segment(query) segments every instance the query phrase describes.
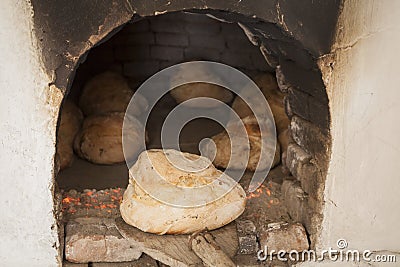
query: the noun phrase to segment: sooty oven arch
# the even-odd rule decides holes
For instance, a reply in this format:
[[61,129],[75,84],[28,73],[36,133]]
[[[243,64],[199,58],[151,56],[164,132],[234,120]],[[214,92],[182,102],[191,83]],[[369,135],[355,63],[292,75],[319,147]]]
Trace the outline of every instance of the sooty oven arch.
[[[329,127],[330,123],[329,104],[317,59],[329,52],[339,10],[339,1],[316,1],[308,3],[286,3],[286,1],[254,1],[247,3],[228,1],[221,3],[217,1],[204,1],[200,3],[189,1],[79,1],[65,5],[64,1],[56,1],[33,1],[35,32],[41,46],[43,63],[49,75],[53,77],[53,84],[67,95],[72,83],[76,69],[89,50],[105,41],[121,29],[127,22],[143,17],[164,14],[168,12],[187,11],[207,14],[215,18],[233,23],[239,23],[254,44],[259,46],[268,64],[276,70],[279,85],[281,90],[287,93],[285,104],[286,111],[291,118],[291,127],[293,142],[288,151],[287,165],[293,177],[284,182],[282,189],[291,216],[305,225],[314,246],[322,217],[324,182],[328,165],[330,149],[330,140]],[[299,160],[302,153],[307,155],[305,161]]]

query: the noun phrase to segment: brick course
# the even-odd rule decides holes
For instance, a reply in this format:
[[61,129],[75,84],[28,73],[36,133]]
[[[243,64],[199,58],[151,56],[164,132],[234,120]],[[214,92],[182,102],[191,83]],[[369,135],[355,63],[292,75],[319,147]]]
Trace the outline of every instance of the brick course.
[[129,80],[145,79],[166,66],[170,66],[179,63],[194,60],[207,60],[225,63],[245,71],[249,76],[256,72],[270,70],[259,48],[251,43],[241,28],[235,23],[226,23],[218,21],[203,14],[198,14],[178,12],[142,19],[138,21],[129,23],[119,32],[104,44],[93,49],[89,54],[90,60],[86,65],[89,69],[101,71],[107,70],[109,66],[113,65],[113,69],[117,70],[115,63],[120,64],[122,72]]

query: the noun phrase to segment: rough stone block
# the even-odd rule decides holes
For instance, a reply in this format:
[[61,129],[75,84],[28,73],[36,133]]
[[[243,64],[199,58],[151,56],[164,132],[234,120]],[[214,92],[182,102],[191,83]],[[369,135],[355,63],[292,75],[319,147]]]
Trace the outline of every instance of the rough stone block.
[[[288,80],[287,79],[284,73],[283,73],[281,65],[277,65],[279,66],[276,66],[276,77],[278,86],[281,92],[282,91],[283,93],[287,93],[288,91],[292,86]],[[263,45],[262,48],[264,48],[266,49]]]
[[327,103],[328,101],[321,73],[316,71],[307,70],[300,67],[294,62],[290,61],[281,61],[279,68],[279,73],[282,77],[281,82],[284,82],[286,87],[292,87],[309,94],[315,97],[322,103]]
[[[324,189],[325,187],[323,182],[324,182],[320,175],[317,173],[316,175],[307,177],[301,177],[300,180],[301,186],[305,192],[309,195],[309,206],[312,207],[316,207],[322,203],[323,201],[323,195]],[[312,204],[313,199],[318,200],[319,204],[315,202],[315,206],[313,202]]]
[[272,42],[276,42],[276,46],[277,46],[280,52],[280,54],[283,58],[288,59],[294,62],[299,66],[306,69],[310,70],[316,67],[316,63],[311,55],[307,50],[300,48],[301,44],[298,42],[291,40],[286,41],[278,40]]
[[305,223],[312,211],[309,209],[308,202],[308,197],[306,193],[302,189],[298,181],[289,180],[285,180],[282,184],[281,190],[282,196],[289,214],[296,221],[303,223]]
[[142,251],[121,235],[115,226],[114,219],[100,218],[76,218],[75,220],[69,221],[66,227],[65,250],[65,254],[66,260],[76,263],[99,262],[119,262],[136,260],[141,256]]
[[305,93],[292,88],[289,88],[287,92],[288,93],[287,98],[287,102],[289,106],[292,113],[302,117],[308,120],[310,120],[311,116],[309,109],[309,104],[308,106],[310,96]]
[[188,36],[186,34],[168,33],[156,33],[155,36],[157,45],[166,46],[173,46],[184,47],[188,46],[189,42]]
[[292,143],[288,145],[286,161],[286,165],[294,177],[299,178],[299,176],[306,175],[309,168],[311,157],[307,152],[297,145],[293,143]]
[[253,254],[257,252],[258,248],[257,238],[256,235],[253,235],[249,236],[240,236],[238,237],[239,245],[239,249],[238,253],[243,254]]
[[236,224],[238,233],[242,235],[249,235],[256,234],[256,228],[254,224],[251,220],[236,220]]
[[297,116],[292,116],[290,127],[291,131],[293,140],[308,153],[312,155],[316,158],[320,158],[327,155],[329,146],[329,139],[327,135],[323,133],[321,129],[312,123]]
[[184,57],[183,50],[184,52],[183,48],[179,47],[165,46],[152,46],[151,49],[151,55],[152,59],[157,60],[166,60],[171,61],[177,63],[183,61]]
[[311,116],[310,117],[310,121],[314,123],[321,128],[324,132],[328,132],[329,131],[330,123],[330,117],[329,108],[328,104],[322,103],[315,99],[317,98],[312,96],[309,100],[309,111]]
[[329,124],[329,108],[327,104],[322,104],[318,102],[317,98],[291,87],[288,90],[288,101],[292,112],[313,123],[320,128],[325,131],[327,131]]
[[[318,199],[305,193],[301,187],[299,181],[291,180],[285,180],[282,185],[282,192],[283,200],[286,206],[288,212],[293,220],[300,222],[305,226],[310,236],[310,239],[313,245],[318,231],[318,226],[320,225],[322,218],[320,214],[323,202],[322,203],[322,199]],[[319,196],[321,197],[324,195],[320,194]]]
[[310,196],[316,199],[321,199],[322,196],[323,184],[322,174],[319,171],[316,165],[316,160],[312,158],[310,154],[305,151],[299,146],[297,144],[291,143],[288,147],[287,155],[286,160],[286,164],[292,175],[296,177],[300,181],[302,189]]
[[256,232],[256,228],[253,222],[249,220],[236,220],[237,231],[238,233],[239,248],[238,253],[243,254],[254,254],[258,252],[259,246],[257,240]]
[[305,70],[295,64],[295,63],[287,61],[281,61],[279,66],[277,68],[276,73],[278,85],[281,91],[289,94],[286,102],[290,108],[291,112],[296,114],[307,120],[312,122],[326,132],[329,126],[329,110],[327,97],[320,73],[315,71]]
[[277,254],[278,251],[283,250],[289,253],[289,252],[293,250],[299,251],[308,250],[309,246],[306,232],[303,226],[299,223],[281,223],[274,223],[268,224],[268,228],[260,232],[260,243],[261,247],[264,251],[264,253],[268,253],[268,256],[274,249],[275,253],[272,254]]

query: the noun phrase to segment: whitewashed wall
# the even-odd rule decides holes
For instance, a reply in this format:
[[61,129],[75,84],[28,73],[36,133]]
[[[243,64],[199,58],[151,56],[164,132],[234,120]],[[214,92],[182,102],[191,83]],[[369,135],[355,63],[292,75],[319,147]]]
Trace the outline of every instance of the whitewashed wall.
[[[400,252],[400,232],[398,228],[400,199],[398,192],[400,185],[399,169],[400,147],[398,116],[400,112],[399,70],[400,54],[399,50],[400,36],[400,1],[365,1],[346,1],[338,30],[338,43],[334,49],[333,58],[321,62],[336,62],[331,68],[326,68],[324,74],[327,82],[332,114],[332,161],[330,166],[325,194],[326,205],[323,226],[317,247],[323,249],[335,245],[337,238],[346,238],[350,248]],[[2,184],[0,194],[0,258],[1,266],[56,266],[59,262],[57,251],[58,244],[55,223],[53,216],[52,187],[56,121],[61,94],[57,90],[47,87],[51,79],[42,70],[36,47],[33,41],[31,7],[24,1],[3,0],[0,12],[0,102],[0,176]]]
[[[328,93],[331,105],[332,128],[332,153],[329,171],[326,182],[324,220],[320,238],[317,247],[323,249],[330,247],[336,248],[336,240],[343,237],[347,240],[350,249],[370,250],[377,251],[400,252],[400,233],[399,229],[400,213],[400,140],[399,136],[400,130],[399,118],[400,114],[400,1],[371,1],[345,1],[343,12],[339,20],[337,42],[333,50],[333,58],[326,57],[322,62],[325,67],[325,77],[328,81]],[[334,62],[332,67],[327,66],[330,62]]]
[[48,85],[50,80],[42,70],[39,55],[33,42],[32,23],[32,11],[28,1],[3,0],[0,11],[0,143],[0,177],[1,181],[0,198],[0,266],[57,266],[58,262],[57,248],[58,244],[55,223],[52,211],[53,207],[52,196],[53,159],[55,148],[55,136],[57,109],[61,97],[57,90],[50,91]]

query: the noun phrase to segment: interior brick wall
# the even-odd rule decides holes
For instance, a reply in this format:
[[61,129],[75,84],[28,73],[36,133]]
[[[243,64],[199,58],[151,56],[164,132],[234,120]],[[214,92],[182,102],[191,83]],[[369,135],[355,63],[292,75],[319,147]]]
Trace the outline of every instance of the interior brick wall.
[[207,60],[225,63],[242,71],[251,76],[263,71],[272,70],[266,62],[258,47],[252,44],[237,23],[225,23],[201,14],[179,12],[141,19],[137,21],[129,23],[119,32],[107,41],[95,48],[89,53],[85,62],[79,68],[73,85],[81,87],[84,82],[92,76],[106,70],[113,70],[121,73],[128,78],[132,86],[135,87],[159,70],[178,63],[195,60]]

